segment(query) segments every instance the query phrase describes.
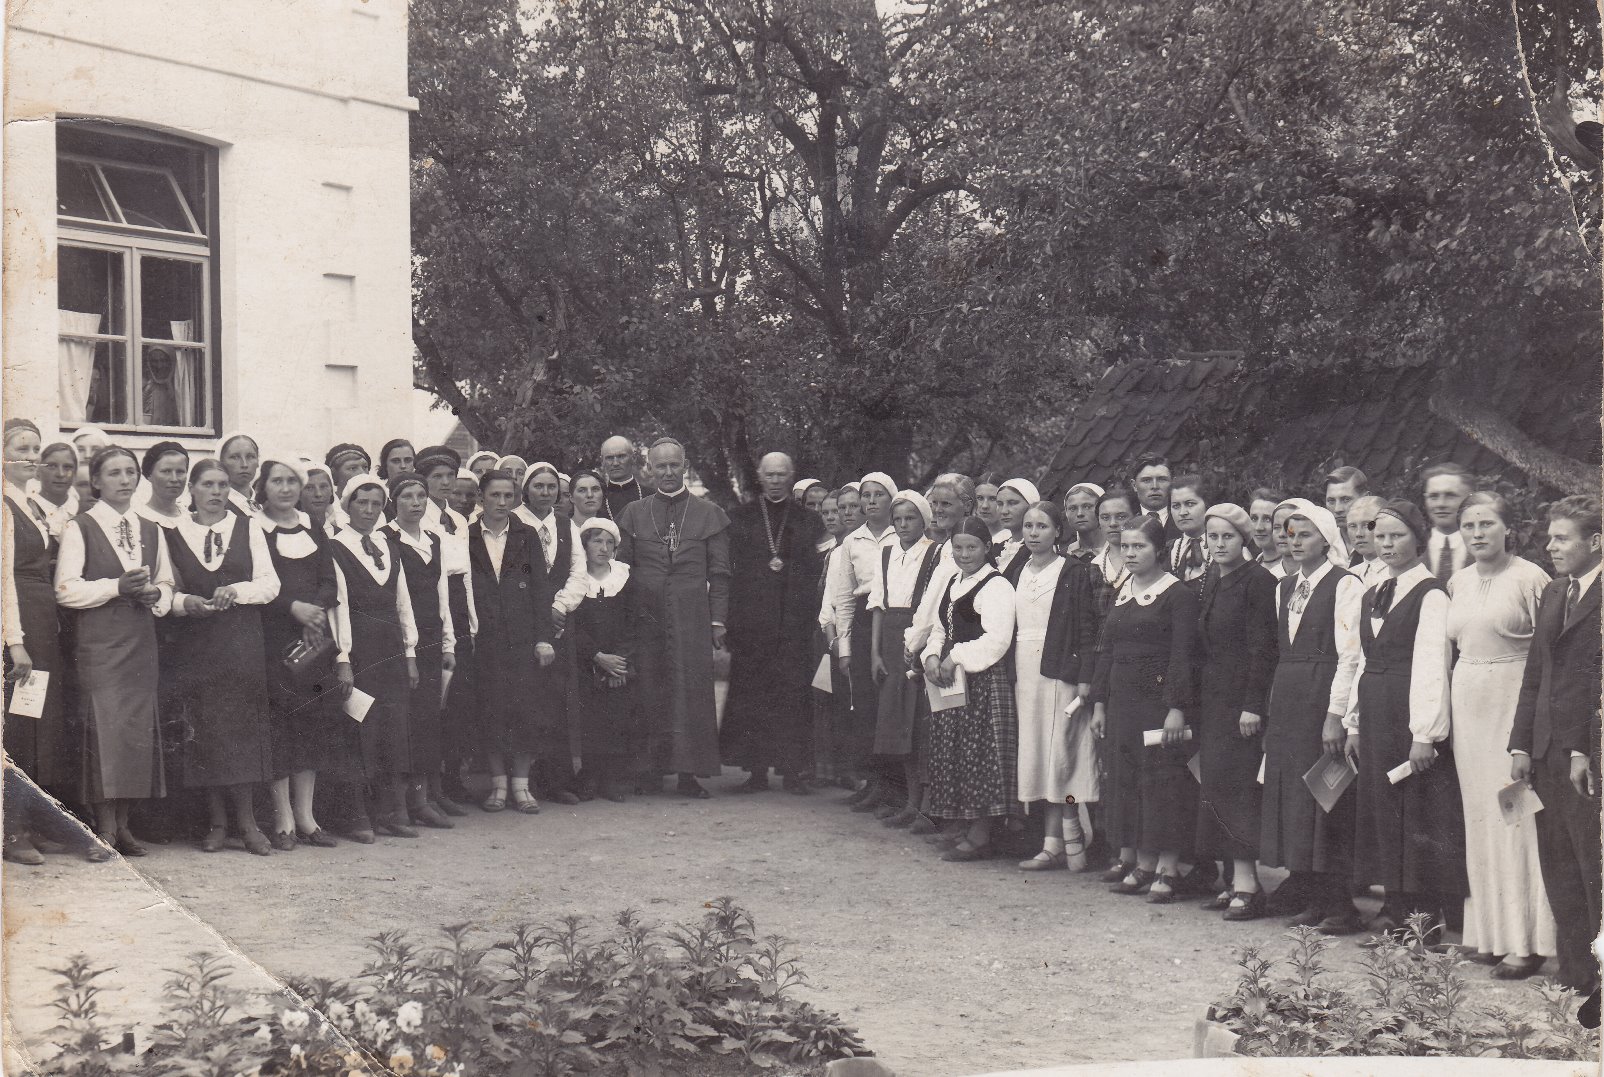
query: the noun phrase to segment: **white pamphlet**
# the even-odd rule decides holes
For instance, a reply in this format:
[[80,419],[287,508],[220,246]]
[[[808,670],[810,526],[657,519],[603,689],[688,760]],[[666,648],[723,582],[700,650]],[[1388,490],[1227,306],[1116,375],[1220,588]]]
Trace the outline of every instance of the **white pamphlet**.
[[1393,768],[1387,772],[1387,777],[1390,783],[1395,784],[1400,782],[1413,774],[1414,770],[1412,762],[1406,760],[1405,762]]
[[827,653],[822,656],[812,681],[812,687],[826,693],[833,693],[831,666],[831,655]]
[[358,722],[362,722],[374,702],[374,697],[354,687],[349,696],[345,701],[343,707],[344,712]]
[[40,718],[45,704],[50,674],[47,670],[34,669],[26,680],[14,685],[8,713],[21,717]]
[[[1162,745],[1164,737],[1164,730],[1160,728],[1143,731],[1143,747],[1153,747]],[[1193,739],[1193,730],[1189,727],[1184,727],[1182,739],[1189,742]]]

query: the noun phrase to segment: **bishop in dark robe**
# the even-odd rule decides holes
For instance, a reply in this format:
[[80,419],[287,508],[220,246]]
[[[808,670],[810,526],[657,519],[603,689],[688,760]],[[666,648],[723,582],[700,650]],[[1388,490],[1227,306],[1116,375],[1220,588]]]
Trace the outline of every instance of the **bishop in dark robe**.
[[678,792],[703,799],[711,795],[695,779],[716,776],[721,769],[714,689],[713,649],[723,645],[729,600],[730,575],[728,518],[721,508],[688,492],[684,485],[685,454],[678,442],[662,438],[648,454],[657,486],[655,494],[626,505],[616,521],[622,535],[618,559],[628,564],[640,591],[641,611],[638,690],[646,752],[643,770],[650,774],[678,773]]
[[805,795],[812,758],[812,637],[818,613],[817,584],[823,560],[818,547],[825,532],[822,517],[790,499],[795,466],[786,454],[770,453],[758,465],[763,494],[756,503],[742,506],[730,512],[731,595],[728,639],[731,652],[731,684],[720,741],[724,761],[752,772],[741,791],[754,792],[769,789],[769,768],[780,770],[786,790]]

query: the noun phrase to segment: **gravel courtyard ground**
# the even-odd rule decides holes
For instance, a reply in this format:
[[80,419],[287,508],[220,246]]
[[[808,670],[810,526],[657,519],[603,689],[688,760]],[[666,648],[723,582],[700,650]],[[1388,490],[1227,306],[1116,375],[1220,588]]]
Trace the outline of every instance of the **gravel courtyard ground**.
[[[424,831],[422,838],[253,857],[236,848],[210,856],[181,846],[157,847],[132,870],[54,855],[43,868],[4,867],[6,994],[13,1033],[34,1053],[47,1053],[49,968],[79,950],[114,968],[107,1003],[125,1028],[146,1028],[155,1018],[165,971],[199,948],[224,949],[207,926],[231,943],[251,977],[250,962],[274,976],[349,976],[365,963],[364,939],[386,928],[405,927],[422,937],[442,925],[468,921],[500,934],[519,922],[578,912],[605,920],[627,906],[662,921],[695,917],[706,899],[731,894],[755,913],[760,930],[789,937],[811,980],[811,999],[857,1025],[868,1045],[903,1077],[949,1077],[1070,1062],[1187,1057],[1194,1018],[1233,983],[1235,947],[1252,942],[1283,950],[1277,920],[1230,926],[1192,903],[1162,907],[1107,893],[1093,875],[1021,875],[1012,860],[943,864],[927,844],[839,806],[839,794],[730,796],[738,777],[730,771],[707,802],[659,796],[545,809],[538,817],[473,812],[451,832]],[[1476,966],[1474,989],[1512,999],[1522,987],[1494,983]],[[1339,947],[1338,963],[1351,962],[1359,950],[1351,940]]]

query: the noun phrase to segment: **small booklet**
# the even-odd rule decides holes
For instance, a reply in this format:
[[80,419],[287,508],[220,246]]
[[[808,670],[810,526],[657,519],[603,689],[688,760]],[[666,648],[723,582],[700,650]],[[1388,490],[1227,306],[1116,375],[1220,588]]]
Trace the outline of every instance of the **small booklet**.
[[355,687],[343,704],[344,712],[358,722],[362,722],[375,700],[373,696]]
[[966,679],[963,667],[956,667],[953,683],[946,687],[939,687],[927,678],[925,682],[930,708],[933,713],[963,707],[967,702]]
[[1525,818],[1543,809],[1541,800],[1529,784],[1524,780],[1514,782],[1498,791],[1497,796],[1500,811],[1505,825],[1514,826]]
[[1195,780],[1201,784],[1201,763],[1200,765],[1201,752],[1192,754],[1187,763],[1187,767]]
[[1267,756],[1261,756],[1261,763],[1258,770],[1256,782],[1262,786],[1265,782],[1267,760]]
[[1393,768],[1387,772],[1387,778],[1391,784],[1396,784],[1411,776],[1414,772],[1413,765],[1410,761],[1406,760],[1405,762]]
[[442,670],[440,701],[442,707],[445,706],[448,698],[449,688],[454,672],[453,670]]
[[831,667],[831,655],[827,653],[822,656],[812,681],[812,687],[823,692],[833,694]]
[[1303,781],[1323,811],[1331,812],[1345,791],[1356,778],[1357,773],[1351,762],[1345,754],[1334,757],[1323,753],[1320,758],[1303,776]]
[[50,675],[49,671],[34,669],[26,680],[14,685],[8,712],[19,717],[40,718],[45,704]]
[[[1164,730],[1160,728],[1143,731],[1143,747],[1147,748],[1161,746],[1163,742]],[[1190,742],[1193,738],[1193,732],[1191,727],[1184,727],[1183,732],[1183,741]]]

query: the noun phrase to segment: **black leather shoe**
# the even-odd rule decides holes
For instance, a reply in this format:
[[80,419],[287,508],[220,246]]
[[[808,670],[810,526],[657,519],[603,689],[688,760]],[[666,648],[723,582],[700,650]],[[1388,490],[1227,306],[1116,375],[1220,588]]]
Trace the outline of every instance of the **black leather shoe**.
[[1313,896],[1306,876],[1295,874],[1287,878],[1274,892],[1267,895],[1266,902],[1266,913],[1275,916],[1293,916],[1309,908]]
[[1244,903],[1238,907],[1228,904],[1222,915],[1222,920],[1230,922],[1242,922],[1264,918],[1266,897],[1261,890],[1250,894],[1234,892],[1230,895],[1231,900],[1241,899]]
[[309,834],[297,832],[299,843],[321,848],[332,848],[337,846],[337,841],[320,827]]
[[1337,936],[1347,936],[1359,933],[1363,928],[1363,922],[1357,909],[1350,905],[1348,907],[1328,914],[1316,927],[1321,933]]
[[1135,863],[1116,862],[1101,874],[1101,881],[1108,884],[1118,883],[1131,873],[1135,867]]
[[679,795],[694,799],[711,799],[712,794],[694,777],[683,776],[679,778],[677,784],[677,791]]
[[275,830],[269,836],[269,840],[273,849],[282,852],[293,851],[298,845],[297,839],[293,831],[280,832]]

